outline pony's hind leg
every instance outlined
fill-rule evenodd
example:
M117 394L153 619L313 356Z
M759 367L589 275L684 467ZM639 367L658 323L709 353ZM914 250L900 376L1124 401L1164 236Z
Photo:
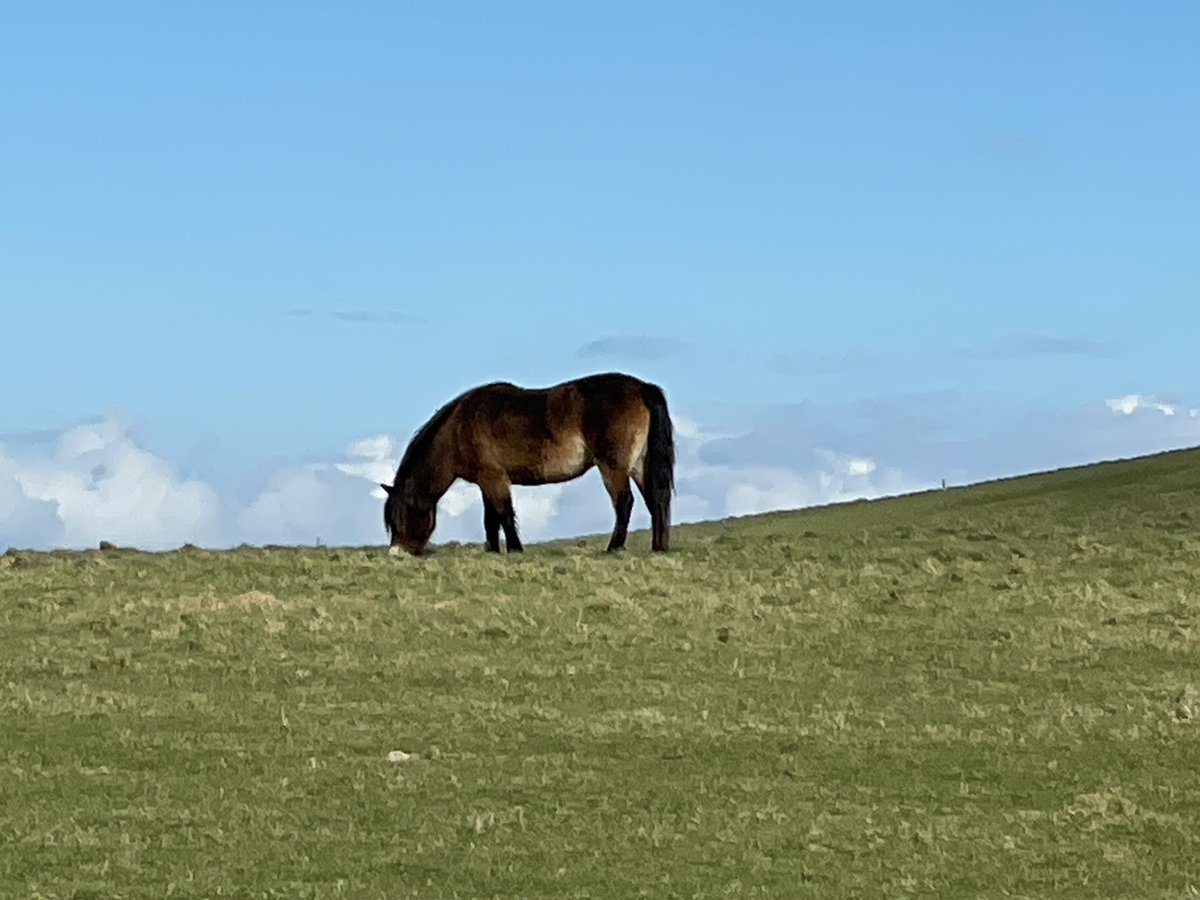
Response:
M479 483L483 496L485 508L485 532L489 521L487 510L490 506L495 521L504 534L507 552L523 552L523 547L518 534L514 507L511 496L511 484L506 476L502 472L481 478ZM494 541L495 552L499 552L498 534ZM493 542L489 531L489 549L492 549Z
M616 519L613 531L606 551L611 553L623 550L627 539L630 518L634 502L628 473L602 464L599 466L604 483L612 501Z
M635 463L630 475L651 517L652 533L652 542L656 549L658 535L660 534L659 511L647 491L644 468L644 456Z
M483 496L484 526L487 551L496 553L500 552L499 538L501 527L501 521L499 512L488 499L485 493Z
M656 491L651 492L646 477L643 460L639 460L632 471L631 476L651 516L652 532L652 549L656 551L664 551L668 549L669 535L669 488L665 491L660 485Z
M505 538L506 552L523 552L523 546L518 534L514 507L510 495L500 513L500 522Z

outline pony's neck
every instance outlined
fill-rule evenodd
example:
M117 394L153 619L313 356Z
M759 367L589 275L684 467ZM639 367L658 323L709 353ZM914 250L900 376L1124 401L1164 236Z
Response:
M416 490L430 497L433 503L437 503L455 481L454 469L447 434L447 430L443 427L433 435L429 443L424 457L415 462L408 476L410 490Z

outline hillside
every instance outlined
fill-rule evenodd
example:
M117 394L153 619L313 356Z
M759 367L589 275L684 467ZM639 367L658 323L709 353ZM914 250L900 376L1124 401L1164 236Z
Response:
M389 559L380 548L7 553L0 568L0 897L518 897L1185 896L1200 891L1200 630L1200 451L1184 451L926 494L677 528L671 555L650 556L644 532L620 558L601 554L604 538L531 547L523 557L494 558L475 547L447 548L425 561Z

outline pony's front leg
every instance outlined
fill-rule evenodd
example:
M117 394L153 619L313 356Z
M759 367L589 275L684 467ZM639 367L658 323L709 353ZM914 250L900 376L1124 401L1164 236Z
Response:
M490 507L497 523L504 534L507 552L522 552L523 548L518 534L514 507L511 496L511 484L506 474L499 472L482 477L479 483L483 493L485 508L485 531L488 522L486 509ZM495 551L499 552L498 535L495 541ZM492 542L489 536L489 549L492 549Z

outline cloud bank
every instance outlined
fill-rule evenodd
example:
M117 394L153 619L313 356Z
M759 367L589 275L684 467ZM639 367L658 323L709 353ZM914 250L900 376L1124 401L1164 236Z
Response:
M1200 409L1132 393L1063 412L988 416L969 398L940 394L913 395L826 409L804 404L764 409L736 426L705 426L675 414L678 462L674 521L689 522L931 489L944 478L955 484L1200 444ZM200 480L184 477L172 463L142 447L127 422L111 417L50 434L8 438L0 443L0 548L94 547L100 540L157 551L191 543L212 548L256 544L383 545L381 482L390 482L406 442L391 435L369 436L349 444L338 458L275 469L245 497L236 497ZM612 506L595 472L567 484L513 490L522 536L529 541L607 532L612 528ZM477 487L459 482L441 500L435 542L482 542L482 507ZM650 520L639 502L633 516L634 528L647 528Z
M1080 356L1098 358L1111 358L1119 355L1122 348L1117 341L1103 341L1077 337L1070 337L1036 334L1013 334L993 341L980 347L957 349L956 356L975 360L1017 360L1043 357Z
M582 345L577 352L577 357L583 359L606 358L630 360L636 362L654 361L686 355L691 349L691 345L685 341L670 337L649 335L613 335L599 338Z

